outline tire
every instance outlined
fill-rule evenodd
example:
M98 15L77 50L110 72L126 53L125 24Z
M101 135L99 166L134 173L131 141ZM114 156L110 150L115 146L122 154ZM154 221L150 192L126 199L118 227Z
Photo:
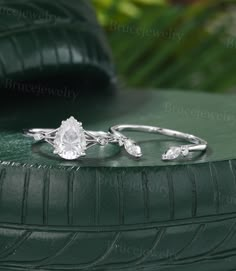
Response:
M116 79L114 66L111 57L110 49L103 31L97 20L94 10L89 2L85 0L54 0L50 1L24 0L12 0L6 1L2 0L0 3L1 14L0 45L0 70L1 94L5 94L25 96L49 96L76 99L74 98L84 92L89 92L110 90L115 85Z
M188 108L186 104L193 110L201 104L202 112L207 108L210 112L215 110L208 103L225 105L233 111L228 114L234 114L233 97L215 96L174 91L172 92L136 92L135 99L132 93L119 93L113 98L96 97L94 107L92 98L77 101L27 100L16 100L13 111L8 110L13 100L0 101L2 112L0 123L0 270L38 270L42 271L91 270L105 271L109 270L182 271L188 270L215 271L227 271L234 270L236 266L235 253L236 249L235 228L236 162L231 153L236 153L233 135L234 127L228 122L218 120L219 128L225 133L217 135L215 123L210 118L205 119L188 114L178 118L177 110L170 110L170 103L175 100L175 108ZM33 144L32 140L24 137L21 132L24 127L58 127L61 120L69 114L76 116L78 109L86 127L96 130L107 130L109 125L119 123L134 123L138 116L142 116L142 122L146 124L165 126L199 135L210 143L207 152L193 160L171 163L165 163L160 160L161 154L169 145L178 143L146 134L132 135L140 142L145 157L138 161L129 158L122 150L111 145L106 147L102 152L95 148L86 157L74 162L65 162L53 154L50 146L42 143ZM94 109L92 119L88 113L89 107ZM222 106L217 114L222 114L227 109ZM33 103L34 111L30 110Z

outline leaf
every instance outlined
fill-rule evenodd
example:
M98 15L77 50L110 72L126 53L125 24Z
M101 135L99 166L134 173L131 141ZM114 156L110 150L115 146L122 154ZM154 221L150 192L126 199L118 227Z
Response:
M236 47L235 37L233 36L234 22L233 15L234 5L229 3L225 5L225 12L222 10L220 2L210 0L183 7L164 4L162 6L149 3L142 3L142 12L135 18L130 18L122 21L119 17L110 17L107 27L109 39L112 47L117 68L123 81L130 87L161 88L181 88L187 90L225 91L234 88L235 82L234 71L236 67L235 55ZM111 27L112 22L116 27ZM135 3L130 0L129 3Z

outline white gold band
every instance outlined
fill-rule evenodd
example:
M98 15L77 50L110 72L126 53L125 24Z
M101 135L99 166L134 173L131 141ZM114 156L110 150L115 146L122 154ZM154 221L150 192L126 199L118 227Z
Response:
M175 160L180 157L184 157L188 156L190 152L201 151L205 151L207 148L207 142L204 140L200 138L190 134L184 133L177 131L163 128L155 126L139 125L118 125L110 127L110 132L118 137L124 137L123 133L120 132L123 131L129 131L144 132L164 135L170 137L183 140L193 144L183 145L182 145L178 147L172 147L167 150L162 156L162 160Z

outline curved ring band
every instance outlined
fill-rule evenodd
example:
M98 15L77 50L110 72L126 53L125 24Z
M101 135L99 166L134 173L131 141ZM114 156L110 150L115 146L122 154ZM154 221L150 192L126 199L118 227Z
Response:
M184 140L188 142L193 143L192 144L170 147L162 156L162 160L166 161L171 160L175 160L180 157L184 157L188 156L191 152L201 151L201 152L206 150L207 148L207 141L193 135L173 130L163 128L154 126L138 125L118 125L110 127L110 131L111 133L118 137L124 137L123 133L120 132L123 131L128 131L145 132L159 134L178 139ZM133 142L137 145L134 141Z

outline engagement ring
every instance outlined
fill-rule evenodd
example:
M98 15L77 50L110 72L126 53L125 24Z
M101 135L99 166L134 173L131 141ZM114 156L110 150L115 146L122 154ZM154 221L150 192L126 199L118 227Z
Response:
M136 157L141 157L141 149L135 142L130 139L126 137L121 135L117 136L109 132L97 131L88 131L83 129L82 123L77 121L74 117L70 117L70 118L62 122L60 127L56 129L33 129L25 130L24 133L27 136L33 137L37 141L44 141L48 143L54 147L54 154L58 155L62 158L68 160L74 160L78 158L86 155L86 150L92 146L97 145L104 146L108 144L116 144L120 146L125 146L125 148L130 155Z

